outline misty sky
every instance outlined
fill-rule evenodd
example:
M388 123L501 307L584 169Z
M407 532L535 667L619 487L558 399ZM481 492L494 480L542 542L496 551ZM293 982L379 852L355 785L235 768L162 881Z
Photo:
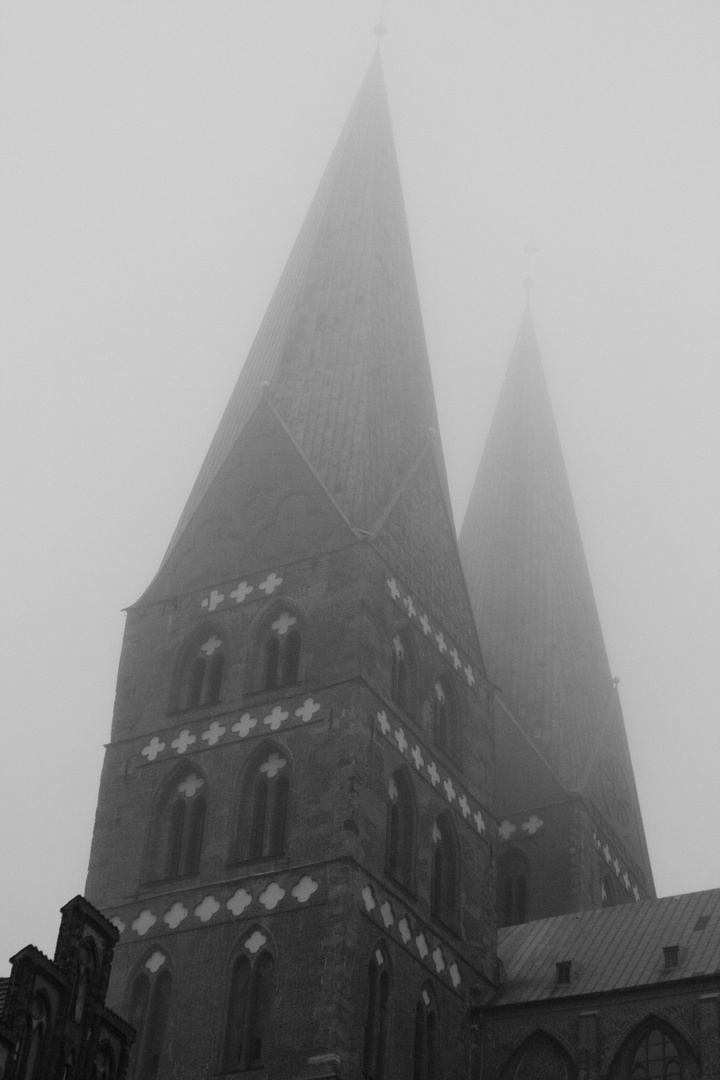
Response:
M102 755L109 733L125 606L137 600L156 570L337 135L374 51L378 0L113 0L103 3L25 0L0 6L0 343L2 350L3 599L2 640L4 702L0 764L0 962L30 941L52 953L61 904L83 889ZM621 696L659 895L720 885L719 553L720 371L720 7L719 3L388 0L382 50L455 512L460 524L523 307L526 246L534 246L532 305L610 658Z

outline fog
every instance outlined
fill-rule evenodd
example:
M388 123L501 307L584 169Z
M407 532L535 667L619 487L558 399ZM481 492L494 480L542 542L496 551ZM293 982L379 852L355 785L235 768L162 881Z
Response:
M102 4L25 0L0 8L0 329L2 353L3 585L0 962L30 941L52 953L61 904L83 889L104 743L108 738L124 616L156 571L238 372L373 51L380 4L357 0L113 0ZM461 521L524 304L525 247L532 247L532 307L613 672L620 690L658 893L663 895L720 885L718 658L720 651L719 361L720 227L720 6L715 2L487 3L482 0L390 0L382 51L455 512Z

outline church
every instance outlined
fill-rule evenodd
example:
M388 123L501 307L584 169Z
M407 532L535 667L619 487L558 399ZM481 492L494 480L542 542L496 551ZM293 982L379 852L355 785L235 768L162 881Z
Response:
M657 900L617 688L610 671L530 310L525 311L459 540L455 534L380 56L366 75L156 577L128 613L111 735L101 779L86 897L119 932L107 1003L138 1032L127 1073L134 1080L265 1077L275 1080L527 1080L707 1078L720 1076L720 890Z

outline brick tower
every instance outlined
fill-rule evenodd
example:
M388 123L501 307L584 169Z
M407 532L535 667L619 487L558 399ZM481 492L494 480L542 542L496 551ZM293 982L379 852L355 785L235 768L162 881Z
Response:
M517 339L460 536L460 548L490 678L500 688L496 713L496 810L500 820L498 878L499 917L502 925L590 908L653 898L654 888L616 681L612 680L564 462L530 313L527 309Z
M108 1001L139 1030L130 1074L137 1080L187 1080L213 1076L392 1078L466 1075L471 1051L466 1004L491 992L495 980L493 737L484 668L455 540L400 185L380 64L377 58L367 73L160 569L146 593L128 612L111 737L103 771L86 893L121 932Z

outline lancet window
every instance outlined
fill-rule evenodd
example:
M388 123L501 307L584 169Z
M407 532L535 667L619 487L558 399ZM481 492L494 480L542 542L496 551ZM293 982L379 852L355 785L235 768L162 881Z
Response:
M132 1056L130 1074L133 1080L155 1080L165 1051L172 984L172 977L170 971L162 969L152 976L145 969L136 975L131 987L129 1006L129 1020L137 1034Z
M450 757L456 757L458 740L459 713L456 694L451 674L442 672L434 682L433 739L436 746Z
M288 610L281 610L271 620L266 628L261 653L261 662L262 676L259 689L271 690L296 684L299 680L302 649L302 639L299 616Z
M183 710L200 706L217 704L221 698L226 662L226 644L215 630L209 629L203 633L194 635L192 641L185 649L182 655L175 687L175 708Z
M412 715L415 711L416 699L416 665L414 652L409 635L405 631L398 630L393 637L392 646L391 681L391 694L394 701L406 712Z
M517 925L526 921L527 915L527 894L528 862L524 855L515 849L505 853L499 862L498 877L498 919L501 926Z
M433 846L431 901L432 914L451 929L456 929L458 918L459 884L459 863L457 841L454 825L449 812L445 811L439 815L434 824L432 834Z
M401 767L391 774L388 786L388 814L386 864L387 873L411 893L414 888L417 810L412 781L407 769Z
M197 768L189 764L182 770L174 772L166 783L156 804L146 877L147 880L159 880L191 875L197 872L201 853L206 809L206 781Z
M391 994L391 975L388 957L385 948L381 945L377 945L370 959L368 969L368 997L363 1056L363 1076L370 1080L386 1080L388 1073L388 1064Z
M24 1080L41 1080L44 1073L44 1068L50 1019L50 1010L48 1002L43 994L36 994L31 1001L26 1020L21 1057L21 1067L17 1073Z
M274 744L268 744L255 754L249 765L244 777L239 804L239 813L232 861L257 860L281 855L284 851L291 780L291 764L287 751Z
M266 1049L273 995L274 979L274 960L271 953L265 950L252 960L246 955L239 957L234 963L231 976L225 1039L224 1063L225 1069L250 1069L262 1064Z
M416 1005L413 1056L413 1080L437 1080L438 1074L438 1020L435 1002L430 986L426 985L423 989Z

